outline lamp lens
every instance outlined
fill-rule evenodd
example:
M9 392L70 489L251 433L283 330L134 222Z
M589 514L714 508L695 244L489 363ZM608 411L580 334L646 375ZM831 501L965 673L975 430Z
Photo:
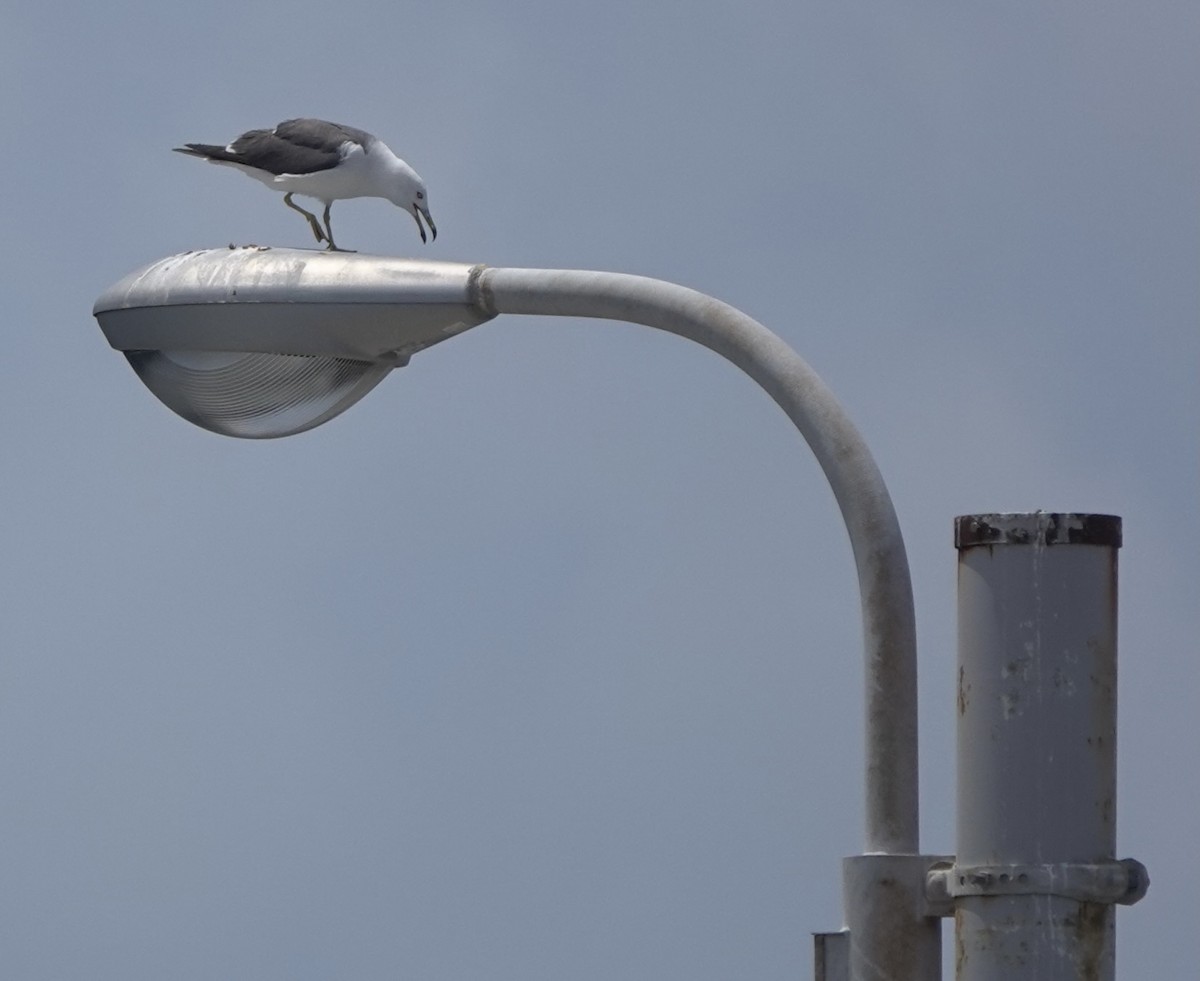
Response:
M303 432L333 418L363 397L391 370L392 365L343 358L251 353L192 351L126 351L126 356L136 373L157 398L180 416L212 432L243 438L274 438Z

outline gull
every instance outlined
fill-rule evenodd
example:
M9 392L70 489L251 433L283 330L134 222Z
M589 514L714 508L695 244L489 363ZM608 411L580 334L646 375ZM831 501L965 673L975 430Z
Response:
M353 127L310 118L297 118L280 123L272 129L249 130L225 146L191 143L173 150L238 169L274 190L284 192L284 203L305 217L318 243L325 242L328 251L343 251L334 242L330 224L330 211L333 200L358 197L381 197L408 211L415 218L423 243L427 238L422 216L428 224L432 238L436 239L437 230L429 210L426 186L418 174L374 135ZM324 202L323 229L316 216L292 201L295 193Z

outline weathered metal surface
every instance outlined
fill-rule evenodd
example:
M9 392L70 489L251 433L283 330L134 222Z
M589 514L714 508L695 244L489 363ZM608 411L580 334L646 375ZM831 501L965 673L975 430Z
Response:
M927 877L931 868L943 866L952 859L948 855L857 855L843 859L844 913L850 944L850 977L857 979L941 979L940 909L928 900Z
M932 871L927 882L927 895L952 899L963 896L1032 895L1056 896L1083 901L1131 905L1144 896L1149 884L1148 874L1143 864L1132 859L1091 864L1060 864L968 866L954 865Z
M392 366L419 351L491 319L475 302L475 280L481 267L452 263L311 250L242 248L204 250L166 257L132 272L99 296L92 310L112 347L123 350L251 352L380 360Z
M961 516L955 520L955 547L961 549L978 546L1001 545L1026 545L1087 544L1120 547L1122 534L1121 519L1116 516L1100 514L1034 512L969 515Z
M1148 880L1138 862L1115 862L1116 779L1117 551L1121 541L1120 519L1110 515L1036 513L972 515L956 519L959 594L957 858L933 885L953 898L956 911L956 975L959 981L1016 981L1067 978L1112 981L1115 902L1133 902Z

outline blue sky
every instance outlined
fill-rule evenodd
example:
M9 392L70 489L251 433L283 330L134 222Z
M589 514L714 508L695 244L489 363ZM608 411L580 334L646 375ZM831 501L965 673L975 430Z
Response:
M1119 852L1147 863L1154 885L1143 904L1117 912L1119 974L1187 979L1200 866L1191 831L1197 811L1197 397L1200 230L1200 15L1192 2L636 4L302 2L275 7L214 3L13 8L0 41L0 100L7 126L4 274L9 326L0 397L4 513L0 517L0 973L13 978L794 978L810 971L809 932L840 925L840 858L862 848L860 638L853 564L837 510L814 460L777 407L725 362L676 338L625 325L503 317L421 355L332 424L284 441L242 443L190 427L152 399L89 315L95 296L134 267L175 252L236 242L309 247L305 223L253 180L169 152L183 141L218 142L299 114L335 119L376 132L425 177L440 237L422 247L410 217L381 200L337 205L338 243L364 251L503 265L613 269L682 282L733 303L787 339L830 384L866 436L893 494L913 565L920 648L923 849L953 850L954 515L999 510L1089 510L1122 515Z

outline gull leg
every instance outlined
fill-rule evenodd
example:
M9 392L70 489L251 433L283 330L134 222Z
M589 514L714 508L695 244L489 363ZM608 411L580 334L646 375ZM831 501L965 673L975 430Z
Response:
M323 213L323 220L325 228L327 246L327 250L332 251L340 251L334 242L332 234L330 222L331 214L331 207L332 201L326 203Z
M355 250L345 250L335 245L332 235L330 220L331 206L333 202L327 202L323 214L323 218L325 229L325 236L328 243L327 247L327 251L341 251L346 252Z
M327 240L325 235L320 228L315 215L309 212L293 202L292 198L293 192L289 192L284 195L284 203L290 208L300 213L306 218L315 237L318 243ZM330 238L330 244L332 247L332 242Z

